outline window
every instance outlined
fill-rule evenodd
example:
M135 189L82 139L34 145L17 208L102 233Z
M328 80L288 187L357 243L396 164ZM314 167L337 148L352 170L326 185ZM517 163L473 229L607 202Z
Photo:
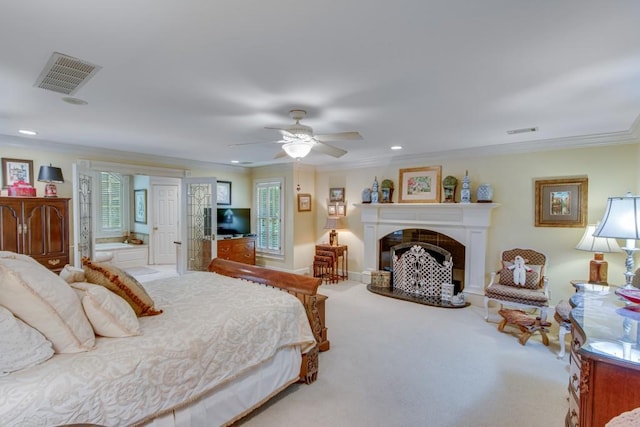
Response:
M284 207L284 203L282 195L283 179L277 179L268 181L256 181L255 185L256 203L256 250L264 254L283 255L283 232L282 228Z
M99 172L99 178L98 187L97 232L97 236L123 236L126 230L124 226L125 222L125 203L123 177L121 174L108 172Z

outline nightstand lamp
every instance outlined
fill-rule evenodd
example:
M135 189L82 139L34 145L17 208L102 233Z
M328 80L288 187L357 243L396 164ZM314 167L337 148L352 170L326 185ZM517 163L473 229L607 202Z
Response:
M597 224L590 224L587 227L579 243L575 248L583 251L594 252L594 258L590 261L589 272L589 283L602 284L607 284L608 270L608 263L604 259L604 253L622 252L616 240L612 238L595 237L593 234L597 228Z
M627 254L626 262L625 283L624 288L636 289L632 284L634 273L634 252L638 250L635 246L635 240L640 239L640 197L628 193L623 197L609 197L605 212L601 221L594 233L594 237L602 237L618 239L625 239L627 244L622 248Z
M338 234L335 229L341 229L345 228L343 221L343 217L337 216L328 216L324 228L331 230L329 237L329 242L331 246L338 246Z
M57 197L57 189L54 183L63 183L64 181L62 172L60 167L54 167L50 164L49 166L40 166L38 177L38 181L43 182L47 182L47 185L45 187L45 197Z

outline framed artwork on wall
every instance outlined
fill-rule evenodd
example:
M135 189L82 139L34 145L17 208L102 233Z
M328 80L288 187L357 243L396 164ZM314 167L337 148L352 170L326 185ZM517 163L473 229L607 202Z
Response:
M587 224L587 210L588 178L584 177L575 177L571 178L551 179L539 179L535 180L535 227L579 227L584 228Z
M134 202L135 214L134 221L137 223L147 224L147 189L142 189L140 190L134 190Z
M298 194L298 211L301 212L307 211L311 211L311 195L309 194Z
M217 181L217 205L231 205L231 182L227 181Z
M33 170L33 160L22 160L18 159L2 158L2 178L3 188L7 188L20 181L24 182L33 186L34 185Z
M400 190L399 203L436 203L440 202L441 174L441 166L432 166L426 167L400 169L399 174Z
M330 194L329 201L332 202L344 202L344 188L330 188Z

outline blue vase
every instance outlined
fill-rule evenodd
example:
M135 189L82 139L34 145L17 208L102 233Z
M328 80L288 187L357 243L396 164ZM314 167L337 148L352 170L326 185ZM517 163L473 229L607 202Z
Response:
M482 184L478 187L477 192L477 202L480 203L488 203L492 202L493 196L493 189L491 185L489 184Z

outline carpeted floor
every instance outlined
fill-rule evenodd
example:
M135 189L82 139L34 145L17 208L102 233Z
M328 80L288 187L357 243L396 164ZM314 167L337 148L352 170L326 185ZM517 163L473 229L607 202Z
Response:
M138 266L140 267L134 267L126 268L125 271L135 277L138 276L146 275L151 274L158 273L158 270L151 268L143 266Z
M319 292L329 297L326 303L326 318L331 350L320 354L319 379L311 385L293 385L237 425L262 427L327 426L337 427L380 426L478 427L513 426L562 426L567 411L568 357L558 360L557 324L553 327L548 348L543 345L538 334L534 335L524 347L517 342L517 330L507 327L504 334L496 330L497 324L484 322L482 308L473 306L462 309L445 309L421 305L389 298L368 292L365 285L349 281L331 285L322 285Z

